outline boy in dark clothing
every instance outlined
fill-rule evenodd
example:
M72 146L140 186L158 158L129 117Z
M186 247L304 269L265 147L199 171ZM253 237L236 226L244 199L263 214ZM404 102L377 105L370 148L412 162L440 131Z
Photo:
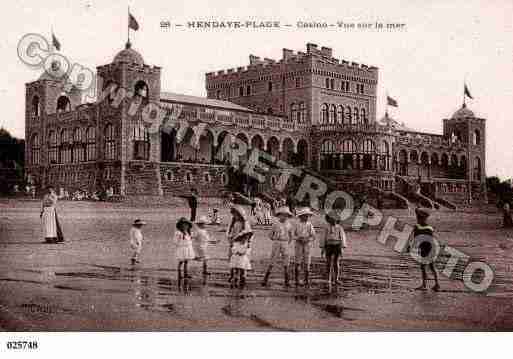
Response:
M196 218L196 214L198 203L198 194L196 189L192 187L191 192L192 193L188 196L184 196L183 198L187 199L191 212L190 216L190 220L191 222L195 222Z
M436 250L434 247L434 228L428 224L427 220L430 214L428 210L423 208L416 208L417 223L414 228L413 233L413 243L418 252L422 274L422 283L420 287L416 288L418 290L427 290L427 270L428 265L434 276L435 284L432 289L439 292L440 288L437 272L434 263L435 258L428 258L432 256L431 252ZM417 245L414 241L420 242Z

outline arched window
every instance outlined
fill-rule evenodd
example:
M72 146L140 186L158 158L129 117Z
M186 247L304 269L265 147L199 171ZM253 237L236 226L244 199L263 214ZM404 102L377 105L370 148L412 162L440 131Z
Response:
M344 122L344 109L342 105L340 105L338 106L338 110L337 117L338 123L343 124Z
M321 106L321 124L326 124L328 123L329 115L329 105L325 103Z
M374 167L374 161L373 156L375 153L375 145L373 141L369 139L364 140L364 141L362 145L363 159L363 169L368 170L373 169Z
M71 110L71 104L69 98L66 96L63 95L59 97L57 101L57 109L56 107L57 113L67 112Z
M31 155L32 153L31 159L31 163L32 165L36 165L40 163L40 138L38 134L37 133L32 136L31 147Z
M326 88L330 88L330 79L328 78L326 78L325 82Z
M359 123L359 119L360 119L359 115L359 111L357 107L354 107L353 114L353 120L355 123Z
M86 161L94 161L96 158L96 132L94 127L90 127L87 129L86 136Z
M335 124L336 122L336 105L332 104L330 107L329 112L329 123L331 124Z
M353 140L349 139L345 139L342 143L342 169L345 170L349 170L354 168L354 160L355 160L354 156L358 151L356 143Z
M473 134L473 144L476 145L480 145L480 131L476 129Z
M39 117L40 113L40 101L38 96L37 95L32 98L32 116L35 117Z
M474 166L473 175L474 181L480 181L481 179L481 172L482 170L481 165L481 161L479 157L475 157L474 162Z
M305 123L306 121L306 106L305 102L300 102L299 105L299 111L298 122L301 123Z
M239 89L239 97L243 97L244 95L244 90L243 86L240 86Z
M360 116L362 123L367 124L368 122L368 121L365 108L361 108L360 111Z
M332 79L330 81L330 88L333 89L335 88L335 81L336 80Z
M269 81L268 84L268 92L272 92L273 90L273 82Z
M143 121L134 125L133 132L134 146L133 157L136 160L149 160L149 156L150 142L148 129L145 127Z
M346 106L345 119L346 120L348 124L355 124L357 123L352 120L352 111L350 106Z
M85 161L85 152L84 135L84 131L80 128L75 128L73 134L73 152L72 156L73 158L73 162L81 162Z
M250 96L251 94L251 85L247 85L246 88L246 96Z
M58 136L56 131L52 129L49 133L48 142L48 147L49 153L48 160L50 164L55 164L59 162L58 159Z
M390 146L387 141L383 141L382 143L381 152L381 169L384 170L390 170Z
M71 152L72 144L72 140L71 131L68 129L64 129L61 131L60 140L60 163L71 163L72 159L72 150Z
M290 114L290 119L293 121L295 121L298 114L297 115L298 109L298 105L296 103L292 103L291 105Z
M113 125L111 124L107 124L105 128L105 159L108 160L114 160L116 157L115 134L115 129Z
M330 140L326 140L322 143L320 151L321 163L321 169L328 170L333 169L335 164L335 154L336 148L334 143Z

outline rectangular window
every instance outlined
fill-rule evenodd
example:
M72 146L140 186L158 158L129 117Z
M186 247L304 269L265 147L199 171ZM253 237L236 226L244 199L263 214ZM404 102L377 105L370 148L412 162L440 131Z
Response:
M273 84L274 83L270 82L268 84L268 92L272 92L273 90Z
M296 88L302 87L301 86L301 80L300 78L296 78L295 80L295 84Z
M251 94L251 85L247 85L246 90L246 96L250 96Z

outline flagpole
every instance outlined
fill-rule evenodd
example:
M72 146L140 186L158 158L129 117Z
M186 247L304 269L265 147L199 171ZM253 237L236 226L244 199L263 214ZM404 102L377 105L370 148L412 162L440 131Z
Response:
M129 12L130 10L128 5L127 14L127 46L129 46L130 42L130 24L129 26L130 19L129 21L130 16L130 12Z

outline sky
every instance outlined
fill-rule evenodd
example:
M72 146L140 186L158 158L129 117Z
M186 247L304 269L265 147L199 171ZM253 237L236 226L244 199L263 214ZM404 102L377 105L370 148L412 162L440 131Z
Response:
M478 117L486 118L487 174L510 179L513 175L513 55L513 0L451 1L440 0L336 1L245 0L231 1L104 1L92 0L20 1L4 3L0 24L1 37L0 48L4 70L0 74L0 105L3 110L0 125L18 137L24 137L24 84L36 80L41 71L28 68L17 56L17 44L26 33L38 33L49 38L52 28L62 47L60 52L75 62L92 69L111 62L116 53L124 47L127 35L127 6L140 24L140 30L131 34L132 46L141 53L147 64L162 66L162 90L201 96L206 96L204 73L247 65L249 54L277 59L281 59L282 47L303 52L308 42L332 48L336 58L377 66L379 71L377 119L385 113L385 99L387 93L398 101L399 107L389 111L394 118L419 131L442 133L442 118L448 118L462 105L464 80L468 85L474 100L467 100L467 105ZM199 30L182 27L160 28L160 21L185 24L190 21L279 21L282 26L278 29ZM344 30L336 26L327 28L298 28L297 22L339 23L405 23L403 30Z

